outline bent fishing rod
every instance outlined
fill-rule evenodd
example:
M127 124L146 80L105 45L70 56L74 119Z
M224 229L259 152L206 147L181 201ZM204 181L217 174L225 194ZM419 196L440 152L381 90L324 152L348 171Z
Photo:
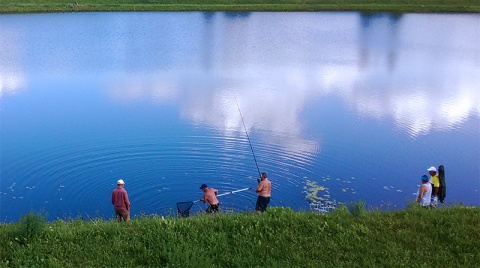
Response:
M256 165L259 176L260 177L261 177L261 173L259 169L258 165L253 149L248 133L245 125L241 111L237 101L236 96L235 98L236 104L243 124L246 135L248 140L253 157Z

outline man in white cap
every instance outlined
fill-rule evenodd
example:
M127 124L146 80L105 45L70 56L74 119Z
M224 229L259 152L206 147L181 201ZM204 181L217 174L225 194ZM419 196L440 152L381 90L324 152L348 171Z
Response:
M431 207L434 208L437 206L438 202L438 194L440 187L440 181L437 173L437 169L433 166L432 166L426 170L430 173L430 183L433 184L432 194L432 198Z
M121 223L122 219L125 221L130 221L130 203L127 192L124 188L125 182L121 179L117 181L117 188L113 190L111 202L112 202L116 216L116 220Z

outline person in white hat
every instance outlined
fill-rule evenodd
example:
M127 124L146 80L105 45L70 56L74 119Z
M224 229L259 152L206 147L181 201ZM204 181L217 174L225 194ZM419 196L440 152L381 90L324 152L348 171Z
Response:
M116 215L116 219L119 223L123 220L125 221L129 221L130 219L130 203L127 192L124 188L125 182L121 179L117 181L117 188L114 189L112 193L112 197L111 201L114 207L114 210Z
M437 173L437 169L433 166L432 166L426 170L430 173L430 183L433 184L432 194L432 198L431 207L434 208L437 206L438 202L438 194L440 187L440 181Z

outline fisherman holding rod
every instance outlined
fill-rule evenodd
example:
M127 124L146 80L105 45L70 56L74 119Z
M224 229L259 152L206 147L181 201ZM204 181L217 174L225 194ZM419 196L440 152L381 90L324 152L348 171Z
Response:
M258 180L258 185L256 189L258 196L256 204L255 209L258 215L265 212L270 201L271 193L271 183L267 177L267 173L265 172L260 173L258 165L249 136L247 130L238 102L235 97L235 99L245 132L247 139L249 143L252 154L260 177Z
M266 171L261 173L261 178L259 179L259 183L256 189L256 193L258 193L258 197L256 203L255 209L258 215L264 212L265 212L270 201L271 193L271 183L268 179Z

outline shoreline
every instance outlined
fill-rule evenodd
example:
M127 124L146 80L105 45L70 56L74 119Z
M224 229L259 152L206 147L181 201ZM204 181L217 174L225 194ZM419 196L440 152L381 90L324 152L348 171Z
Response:
M73 0L47 0L40 3L33 0L24 0L20 2L13 0L3 0L0 6L0 14L58 13L95 12L215 12L360 12L413 13L469 13L476 14L480 13L480 2L475 0L463 0L459 1L447 0L441 2L430 0L420 0L413 3L407 0L368 0L360 2L356 0L313 0L301 1L297 0L283 1L272 1L252 0L247 4L240 0L224 0L220 1L208 0L201 2L194 0L164 1L154 0L149 1L123 0L106 0L96 1L90 0L77 2Z

